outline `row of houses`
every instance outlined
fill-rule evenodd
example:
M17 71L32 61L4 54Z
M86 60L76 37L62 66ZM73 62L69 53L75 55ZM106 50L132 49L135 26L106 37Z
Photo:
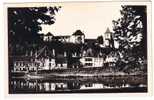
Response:
M70 36L54 36L50 33L46 34L41 37L44 41L49 43L53 41L59 41L65 44L62 45L64 46L68 44L66 43L72 43L72 44L73 47L68 48L72 51L65 50L61 48L58 48L60 52L56 51L56 49L54 48L50 48L47 46L45 46L39 50L33 51L29 51L30 53L29 54L31 55L27 55L22 57L14 57L10 59L13 59L12 63L13 69L11 70L15 72L20 71L27 71L46 70L60 69L75 68L80 68L99 67L105 67L103 66L107 64L110 66L114 66L117 61L118 61L119 55L115 52L110 49L114 47L112 41L112 33L111 33L108 28L105 33L105 40L103 44L96 44L96 39L85 39L85 35L79 30L78 30ZM75 47L73 52L71 49L74 49L72 48Z
M116 53L111 52L111 53L105 56L106 57L102 56L85 56L79 57L77 56L69 59L63 55L63 57L47 57L31 58L32 57L27 58L23 57L19 57L19 60L17 57L15 58L16 57L12 58L16 61L13 61L13 70L14 72L18 71L22 71L26 72L28 71L45 70L61 69L74 68L82 68L99 67L104 67L104 65L108 64L108 66L114 66L118 60L119 58Z

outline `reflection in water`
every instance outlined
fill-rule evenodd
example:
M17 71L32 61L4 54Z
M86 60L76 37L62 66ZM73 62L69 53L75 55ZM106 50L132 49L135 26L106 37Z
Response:
M41 92L46 91L46 92L53 91L58 91L68 89L68 84L64 83L60 83L46 82L38 82L37 80L35 81L30 81L18 80L15 80L11 81L11 86L12 86L14 91L19 91L24 90L22 91L30 90L38 92L36 91L43 91Z
M53 91L58 90L67 89L67 84L65 83L54 83L47 82L43 83L39 83L38 86L40 91Z
M136 78L134 79L132 78L128 80L128 78L120 78L107 77L103 78L93 78L93 80L91 81L87 79L88 80L83 79L79 81L78 79L70 80L60 80L56 81L46 80L32 80L16 79L12 79L10 82L10 89L11 93L22 93L29 92L33 93L42 92L47 92L66 91L81 90L98 89L115 89L124 88L141 87L146 87L146 78Z

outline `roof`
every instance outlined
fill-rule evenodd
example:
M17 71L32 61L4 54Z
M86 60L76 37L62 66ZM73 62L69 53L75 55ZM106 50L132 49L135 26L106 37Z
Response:
M105 33L111 33L111 31L109 29L108 27Z
M56 63L67 63L67 58L56 58Z
M84 34L81 30L77 30L71 35L84 35Z
M68 38L71 37L67 35L65 36L55 36L54 39L60 39L64 38Z
M32 57L22 56L11 56L13 57L8 57L13 61L31 61L32 59Z
M96 39L85 39L85 44L83 48L83 49L94 48L95 42L96 44Z
M79 61L80 58L71 58L70 63L69 61L69 65L73 65L78 64L80 63L80 59Z
M53 36L53 34L49 32L44 36Z
M96 39L85 39L85 42L89 44L90 43L95 43L96 41Z
M44 36L44 34L39 34L40 36Z

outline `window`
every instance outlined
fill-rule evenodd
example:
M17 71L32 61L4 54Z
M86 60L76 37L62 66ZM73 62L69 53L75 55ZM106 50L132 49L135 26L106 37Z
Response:
M21 63L20 61L20 65L21 67Z
M92 63L85 63L85 66L92 66Z
M82 38L81 37L77 37L77 38L76 42L81 43L82 42Z
M45 64L43 62L42 64L43 68Z
M40 63L38 63L38 66L40 66Z
M49 63L50 68L51 67L51 63Z
M17 65L15 61L14 66L16 66Z
M92 61L92 58L86 58L85 61Z

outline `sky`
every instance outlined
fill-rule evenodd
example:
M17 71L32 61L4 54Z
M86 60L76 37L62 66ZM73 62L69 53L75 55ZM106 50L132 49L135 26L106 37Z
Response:
M115 20L119 18L120 16L120 12L121 6L119 5L106 5L98 3L96 4L92 3L86 4L88 3L82 3L78 4L63 4L62 7L58 13L56 13L55 18L56 20L54 24L50 25L41 25L42 29L43 30L39 32L42 33L46 34L47 32L51 32L52 34L56 36L59 35L69 35L73 34L76 30L80 30L84 33L86 38L96 38L101 35L104 35L105 32L108 27L112 32L112 26L113 26L112 22L113 18Z

